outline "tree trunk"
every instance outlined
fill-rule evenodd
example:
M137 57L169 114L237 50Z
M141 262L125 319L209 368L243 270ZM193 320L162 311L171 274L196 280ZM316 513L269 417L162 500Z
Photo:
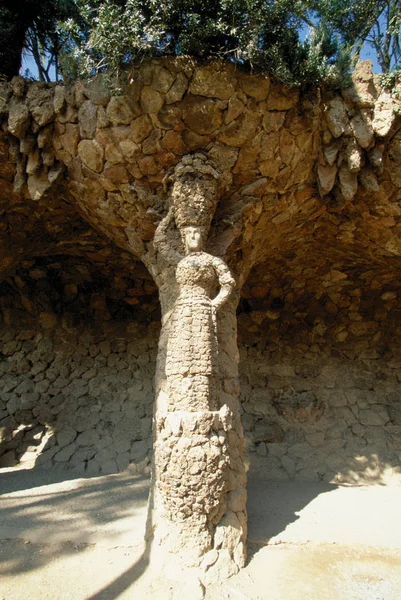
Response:
M0 76L2 76L9 80L18 75L21 67L21 59L24 40L25 32L17 31L11 33L15 33L15 36L5 36L0 42Z

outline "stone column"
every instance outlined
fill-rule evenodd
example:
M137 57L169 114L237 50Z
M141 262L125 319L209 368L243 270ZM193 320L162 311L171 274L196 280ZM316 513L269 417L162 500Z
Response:
M247 527L246 506L246 478L243 457L243 435L239 409L238 354L236 336L236 294L233 289L234 282L224 261L204 252L195 252L184 257L177 255L173 235L177 230L169 229L172 220L166 217L157 230L153 251L147 255L147 265L158 285L162 310L162 328L159 343L156 378L156 398L154 416L154 450L152 492L148 534L151 545L151 554L159 568L162 563L193 569L203 586L236 573L245 564ZM213 272L220 288L217 297L208 291L209 278ZM169 258L175 254L175 265Z
M214 410L174 409L171 405L169 384L165 372L165 360L169 330L169 310L164 312L162 331L160 337L156 381L156 399L154 417L154 456L152 478L152 506L150 521L152 552L156 560L156 564L174 562L186 567L197 567L200 580L205 584L234 575L245 564L247 524L246 507L246 478L243 457L243 434L239 411L238 355L236 341L236 327L235 304L233 300L230 305L223 308L218 318L219 340L221 347L219 365L221 369L219 380L219 406Z

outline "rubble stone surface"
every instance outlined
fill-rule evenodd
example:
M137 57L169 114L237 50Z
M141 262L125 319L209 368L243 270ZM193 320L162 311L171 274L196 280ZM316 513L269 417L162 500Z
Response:
M0 315L0 397L1 465L44 464L53 468L108 473L130 468L140 472L150 470L151 453L152 403L156 396L154 432L160 405L169 396L167 384L174 386L165 358L174 356L168 343L179 287L174 268L157 249L157 234L171 206L173 188L181 199L206 196L191 168L217 183L210 196L203 251L232 274L236 290L217 316L218 369L209 372L208 350L197 357L207 370L193 374L194 389L202 389L215 403L198 409L218 415L224 405L235 415L235 425L209 430L204 462L199 449L191 452L201 464L220 460L227 486L221 506L218 545L204 551L204 581L241 564L245 534L245 475L242 459L241 413L248 467L267 478L348 482L385 482L401 475L399 375L401 218L400 103L397 95L381 88L368 62L358 64L350 87L340 92L289 89L263 75L250 75L218 62L200 65L189 59L155 59L134 68L122 96L113 96L101 78L69 85L25 82L21 77L0 85ZM179 208L170 227L170 248L183 255ZM233 469L225 468L216 453L225 445ZM170 183L176 169L188 179L179 190L180 176ZM197 344L192 339L184 342L193 354ZM212 165L217 177L203 170L204 164ZM184 435L179 443L185 446L190 438ZM230 549L235 544L239 549L235 557Z

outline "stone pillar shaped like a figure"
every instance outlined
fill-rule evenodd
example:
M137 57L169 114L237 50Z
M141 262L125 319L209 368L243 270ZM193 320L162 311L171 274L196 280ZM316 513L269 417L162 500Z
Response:
M203 154L183 157L170 177L170 205L167 215L159 224L154 239L154 260L158 265L158 280L162 312L162 330L160 338L156 382L157 393L154 422L154 453L153 544L189 567L197 568L202 583L230 576L244 565L246 554L246 479L243 458L243 435L239 412L238 355L236 343L235 281L224 260L203 251L218 200L220 175Z

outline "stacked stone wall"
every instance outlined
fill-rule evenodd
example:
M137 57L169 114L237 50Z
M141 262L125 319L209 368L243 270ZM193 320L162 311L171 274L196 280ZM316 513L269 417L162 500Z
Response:
M151 422L154 393L153 384L158 334L138 335L138 328L135 324L118 335L117 331L104 331L81 327L74 330L56 326L50 330L36 329L17 329L3 326L0 331L1 348L0 377L0 429L1 433L0 466L15 466L19 461L22 466L38 465L92 473L109 473L121 471L129 467L135 472L147 472L152 448Z
M270 353L251 348L242 348L242 366L243 421L251 470L266 478L280 480L332 481L346 483L389 482L401 478L401 422L399 380L401 370L401 356L390 360L362 358L351 360L329 354L323 356L317 351L313 357L302 357L300 348L284 348L285 359L272 361Z
M253 270L244 289L239 316L241 385L244 429L247 439L251 469L273 479L323 480L351 483L384 482L401 478L401 354L399 342L401 331L399 304L400 292L397 281L384 265L380 270L361 262L359 269L330 270L330 276L319 276L319 261L325 260L323 251L319 256L305 256L303 261L286 260L277 271L261 264Z
M384 339L385 322L379 336L363 335L340 342L308 332L292 327L284 334L278 334L283 325L280 319L270 320L264 335L252 332L252 321L261 314L239 312L241 398L248 464L251 472L268 479L324 480L355 484L398 480L401 473L401 401L400 397L401 355L396 342L397 326L387 323L392 339ZM135 472L149 472L152 443L151 427L158 332L154 323L146 330L133 323L124 325L113 323L95 329L89 326L67 327L62 322L51 329L18 327L11 324L1 326L0 398L1 466L31 467L35 465L79 472L110 473L130 468ZM361 332L365 322L359 321Z

